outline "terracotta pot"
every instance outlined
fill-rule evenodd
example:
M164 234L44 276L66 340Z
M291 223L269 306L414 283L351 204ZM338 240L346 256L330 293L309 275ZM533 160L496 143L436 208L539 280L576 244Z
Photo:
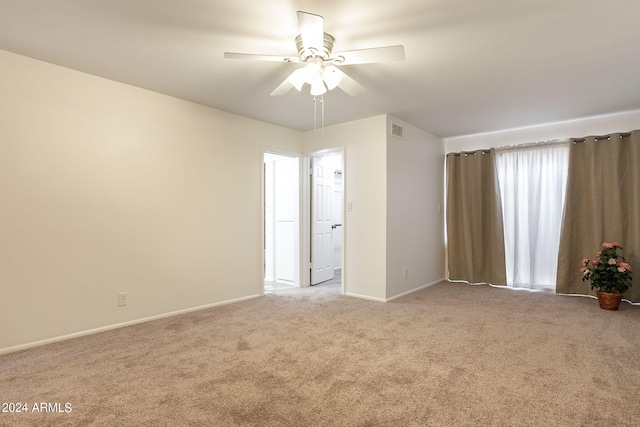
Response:
M596 293L601 310L602 309L615 311L618 310L622 299L622 294L617 293L597 292Z

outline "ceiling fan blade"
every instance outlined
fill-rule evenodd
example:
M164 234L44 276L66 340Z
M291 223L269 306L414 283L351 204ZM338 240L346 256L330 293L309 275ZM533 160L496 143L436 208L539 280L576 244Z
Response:
M404 47L401 45L396 45L394 46L380 47L348 51L336 53L332 56L334 61L328 60L339 65L347 65L394 61L400 61L405 59ZM344 61L340 59L344 57Z
M293 63L297 63L301 60L296 56L280 56L270 55L250 54L242 53L224 52L224 58L229 59L255 60L264 61L278 62Z
M293 85L290 81L288 77L279 85L279 86L270 93L270 96L280 96L284 95L290 91L294 86Z
M297 14L302 42L304 48L307 49L313 48L321 52L324 45L324 26L323 22L324 18L322 16L300 11L298 11Z
M341 70L337 69L338 74L340 74L341 78L339 83L336 86L351 96L356 96L365 91L365 88L356 81Z

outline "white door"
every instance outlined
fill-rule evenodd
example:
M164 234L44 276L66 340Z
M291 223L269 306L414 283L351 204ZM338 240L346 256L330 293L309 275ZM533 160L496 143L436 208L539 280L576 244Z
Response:
M264 281L268 283L291 284L299 287L300 279L299 250L300 246L299 237L299 159L295 157L265 153L264 158L264 266Z
M274 183L275 187L274 210L274 239L275 283L294 283L296 279L296 254L298 250L297 238L298 220L298 182L297 178L298 170L298 158L281 157L281 159L274 161Z
M312 160L312 179L311 234L312 234L311 257L312 264L311 273L311 285L313 285L330 280L334 277L333 264L333 234L332 225L334 224L332 216L333 211L332 207L334 178L334 169L322 164L321 159L313 157Z
M333 227L333 245L334 249L333 262L334 273L341 268L342 264L343 229L343 187L342 172L336 169L334 173L333 202L333 218L334 223Z

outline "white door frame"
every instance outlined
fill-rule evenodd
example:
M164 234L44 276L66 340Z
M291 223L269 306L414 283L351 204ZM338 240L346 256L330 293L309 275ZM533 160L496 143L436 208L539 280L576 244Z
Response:
M298 180L299 184L298 193L298 231L297 235L298 239L298 249L294 263L296 267L294 285L299 287L304 286L303 281L304 276L303 261L303 250L305 242L303 238L304 226L304 215L303 203L304 189L303 191L305 167L306 160L304 156L298 153L267 147L262 147L260 159L261 171L261 236L260 240L261 244L260 248L262 272L261 277L261 288L264 295L264 267L266 262L264 249L265 245L265 185L264 162L265 154L272 154L294 158L298 159Z

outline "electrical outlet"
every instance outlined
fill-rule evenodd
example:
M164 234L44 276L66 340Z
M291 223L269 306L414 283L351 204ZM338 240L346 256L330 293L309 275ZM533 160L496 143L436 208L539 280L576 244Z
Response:
M404 279L408 279L408 269L404 269L403 275Z
M126 292L121 292L119 293L118 294L118 306L126 306L127 304L128 293Z

